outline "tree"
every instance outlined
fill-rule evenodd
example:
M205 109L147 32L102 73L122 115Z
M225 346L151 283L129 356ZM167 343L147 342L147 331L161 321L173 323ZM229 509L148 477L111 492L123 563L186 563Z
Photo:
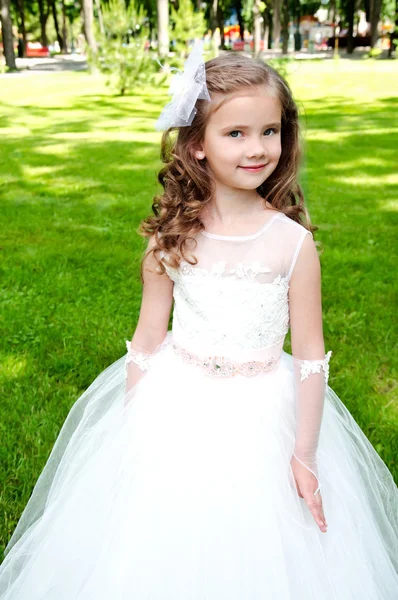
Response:
M48 44L46 28L48 19L50 12L50 5L44 0L38 0L39 11L40 29L41 33L40 34L40 42L43 46L47 46Z
M282 47L282 52L285 56L288 52L289 32L289 19L290 15L289 10L289 0L282 0L282 9L281 22L282 28L281 28L283 40Z
M89 57L89 61L100 69L107 77L107 85L112 84L118 91L122 95L142 84L154 82L156 72L158 68L150 53L146 48L148 37L148 28L146 14L138 0L131 0L127 8L124 0L109 0L108 4L103 6L103 14L104 34L97 30L98 46L98 53Z
M65 0L62 0L62 42L61 49L62 53L67 53L68 51L67 38L67 24L66 7Z
M216 17L217 25L219 29L220 33L220 44L222 49L225 49L225 37L224 33L225 23L225 18L228 13L230 9L230 0L218 0L217 2Z
M382 4L382 0L370 0L369 13L370 28L371 42L371 48L374 48L377 42L378 38L378 25L380 18L381 8Z
M218 4L218 0L210 0L209 11L209 26L212 33L213 40L214 38L217 27L217 16Z
M354 46L353 33L354 26L355 4L355 0L348 0L346 7L346 13L348 25L347 46L347 54L352 54L354 50Z
M260 46L261 38L261 0L254 0L253 10L254 28L254 57L258 57L261 51L261 44Z
M12 22L10 12L10 0L0 0L0 12L2 31L2 35L4 54L6 62L7 67L12 70L16 70L16 64L15 59L13 39L12 26Z
M206 29L206 25L204 15L201 11L194 11L191 0L179 0L178 11L173 7L171 8L170 23L171 21L170 37L173 37L177 51L181 58L185 58L189 52L189 42L196 38L202 38Z
M397 51L398 39L398 0L395 0L395 12L393 18L395 22L394 24L394 28L390 36L390 47L388 53L389 58L392 58L393 54L393 53Z
M212 33L213 45L215 50L217 51L216 46L216 32L217 28L219 29L220 39L220 45L222 49L225 49L225 36L224 32L225 24L225 18L227 14L229 14L231 3L232 0L210 0L206 13L208 17L209 27Z
M232 0L232 4L235 9L237 14L238 24L239 24L240 36L241 41L245 40L244 39L244 22L242 14L243 3L242 0Z
M26 55L27 43L27 39L25 21L25 5L24 0L16 0L16 6L17 22L19 19L18 26L18 30L22 37L22 56L25 57Z
M271 7L270 3L266 3L265 8L263 14L263 29L264 49L270 49L271 47L273 30L272 29L272 14Z
M55 0L49 0L51 7L52 14L58 43L60 48L64 48L65 44L59 28L58 18Z
M89 47L90 52L94 55L97 53L97 46L94 34L93 27L93 0L82 0L83 17L83 21L84 33L86 41Z
M280 45L281 23L281 10L282 0L273 0L273 48L278 49Z
M168 0L157 0L158 32L158 52L160 57L164 57L168 56L169 50L169 4Z

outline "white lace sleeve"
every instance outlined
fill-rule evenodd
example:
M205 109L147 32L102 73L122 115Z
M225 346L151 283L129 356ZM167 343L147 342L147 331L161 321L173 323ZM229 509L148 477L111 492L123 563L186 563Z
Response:
M126 340L127 353L125 362L126 372L127 373L128 366L131 362L137 365L141 371L149 371L149 361L152 354L150 353L146 353L140 352L134 349L130 341Z
M318 482L318 488L314 493L319 491L320 484L318 475L317 452L321 428L324 405L325 391L329 374L329 363L331 352L325 353L322 320L321 291L321 275L319 258L313 238L307 235L302 242L300 251L296 256L297 260L291 277L289 293L289 305L296 402L296 436L294 450L294 457L315 476Z
M300 381L302 382L307 379L309 375L319 373L323 370L325 378L325 382L328 383L329 373L329 362L332 352L331 350L326 354L324 359L316 360L300 360ZM294 360L299 360L298 358Z
M324 358L313 360L293 358L295 378L296 404L296 418L297 422L295 446L293 454L299 462L315 475L319 487L314 493L318 491L321 486L318 475L317 460L317 451L322 420L324 404L325 391L328 379L329 369L329 362L332 352L328 351Z

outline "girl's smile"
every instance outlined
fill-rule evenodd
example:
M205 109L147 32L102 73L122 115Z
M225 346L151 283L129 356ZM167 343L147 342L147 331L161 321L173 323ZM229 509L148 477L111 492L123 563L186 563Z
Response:
M262 171L262 169L266 166L266 162L265 164L250 166L242 166L238 167L241 168L248 172L252 172L256 173Z

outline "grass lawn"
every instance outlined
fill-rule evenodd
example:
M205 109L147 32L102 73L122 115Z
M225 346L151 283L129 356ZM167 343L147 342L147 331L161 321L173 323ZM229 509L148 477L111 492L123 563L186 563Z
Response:
M0 486L1 518L0 546L7 542L72 404L100 372L125 353L125 340L132 337L140 306L139 262L146 242L135 233L141 219L149 212L153 194L158 190L156 179L159 162L159 136L153 125L167 98L166 90L141 90L135 97L115 98L100 78L83 73L54 73L0 78L1 312L0 365L1 407ZM369 438L398 481L398 432L395 311L393 304L396 278L394 267L397 186L398 61L295 62L288 65L290 82L302 110L306 153L302 178L312 219L319 227L316 237L325 246L322 256L325 347L333 350L329 382Z

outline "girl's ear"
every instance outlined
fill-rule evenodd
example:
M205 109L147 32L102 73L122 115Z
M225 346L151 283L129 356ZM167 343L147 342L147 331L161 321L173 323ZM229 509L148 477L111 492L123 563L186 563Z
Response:
M199 160L203 160L205 157L205 153L200 145L198 145L198 146L194 148L192 152L194 157Z

